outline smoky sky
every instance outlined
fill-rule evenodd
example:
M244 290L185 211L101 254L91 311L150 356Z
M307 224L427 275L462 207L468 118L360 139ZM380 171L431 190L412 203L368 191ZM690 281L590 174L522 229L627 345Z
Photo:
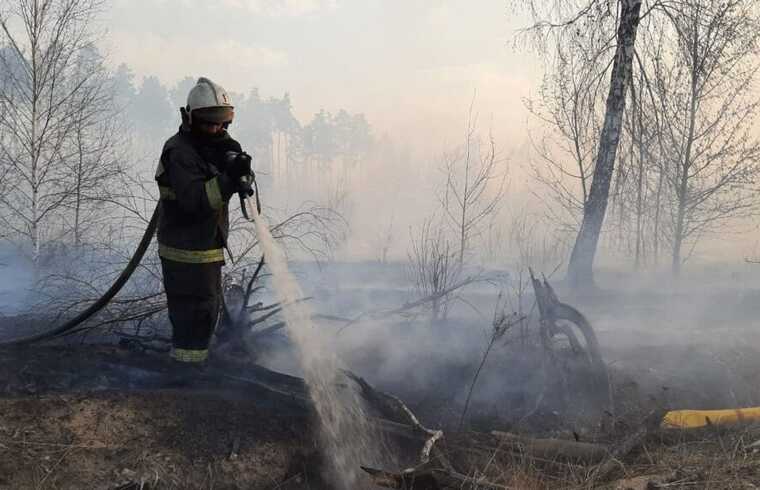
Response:
M498 138L508 144L520 143L526 116L521 99L529 94L539 78L533 56L513 49L513 34L527 23L500 0L469 1L333 0L114 0L106 7L103 18L106 33L102 41L112 64L127 63L138 76L156 75L166 84L172 84L186 76L209 76L233 91L245 93L257 86L262 94L278 96L289 92L300 117L308 117L319 110L343 108L353 113L365 113L378 131L394 135L415 132L433 148L459 136L471 100L475 98L488 125L492 125Z

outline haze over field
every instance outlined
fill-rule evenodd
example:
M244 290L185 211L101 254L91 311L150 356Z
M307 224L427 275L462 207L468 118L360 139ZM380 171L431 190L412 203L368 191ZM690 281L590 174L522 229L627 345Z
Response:
M414 182L398 191L406 208L419 208L418 201L431 202L440 184L441 155L463 145L469 108L473 104L479 138L491 132L502 160L501 170L509 173L509 198L503 203L515 213L554 214L556 210L546 211L547 190L535 181L536 166L546 165L534 149L549 127L526 108L526 99L538 100L544 71L541 57L518 32L532 23L526 12L503 0L487 0L474 5L465 1L415 1L265 0L204 2L189 0L138 1L115 0L105 9L101 24L107 31L100 44L113 68L123 62L134 72L136 85L142 77L156 76L166 87L173 87L187 76L209 75L236 93L247 95L255 88L264 98L290 94L293 114L303 123L321 110L335 113L340 108L354 114L364 114L376 137L388 136L413 159L397 166L388 155L364 163L364 181L351 176L354 236L361 235L351 257L370 258L364 242L369 239L361 228L370 216L356 207L376 208L385 196L378 188L410 180ZM753 256L757 243L756 228L752 220L728 220L729 240L708 232L691 256L712 261L728 250L741 257ZM407 242L404 232L396 232L398 244L391 255L405 259ZM421 221L428 211L418 210L413 219L396 223L401 231ZM298 192L298 183L289 183L287 190ZM240 107L239 114L244 117L246 108ZM562 234L572 242L572 233ZM409 214L390 211L395 216ZM549 147L561 144L554 140Z
M161 144L178 126L177 109L197 76L209 76L231 90L238 112L231 131L255 157L266 205L287 214L307 202L334 209L346 220L331 251L343 259L405 261L424 221L444 220L447 176L461 175L467 150L482 161L493 142L493 164L483 196L500 196L498 204L473 230L468 250L477 263L510 264L532 247L531 263L546 269L567 262L583 213L583 190L589 187L610 76L608 62L572 63L572 57L599 49L599 60L612 60L610 13L603 13L576 33L541 52L522 31L536 21L514 2L412 1L233 0L210 2L190 0L115 0L101 3L88 28L96 35L98 49L115 89L113 105L98 110L114 122L106 147L114 147L111 163L121 164L104 175L138 171L144 188L129 186L130 192L155 192L150 181ZM630 99L597 261L601 264L632 268L632 254L648 269L666 269L675 237L683 243L680 261L694 263L730 259L737 263L758 254L753 169L741 167L720 183L730 159L685 185L690 196L679 197L677 161L681 156L660 154L666 149L683 147L685 142L655 141L654 134L667 134L659 109L647 108L643 126L657 130L637 149L633 103ZM645 51L675 43L672 33L657 34L657 21L647 16L637 47L644 61L658 59ZM64 214L50 211L31 227L48 235L32 242L54 241L69 233ZM573 109L563 90L590 73L596 81L594 98ZM566 137L574 131L556 127L557 118L570 118L575 114L589 116L588 127L575 129L579 145ZM7 218L8 227L30 228L24 209L18 208ZM748 136L759 133L753 118L736 112ZM681 89L675 80L663 81L660 91L677 97ZM689 119L673 104L671 125ZM586 182L579 181L575 150L579 148ZM731 192L704 195L713 181ZM56 182L42 182L49 198L55 199ZM678 206L690 213L678 232ZM754 80L742 90L742 98L757 93ZM658 67L643 66L650 80ZM570 61L563 67L557 50Z

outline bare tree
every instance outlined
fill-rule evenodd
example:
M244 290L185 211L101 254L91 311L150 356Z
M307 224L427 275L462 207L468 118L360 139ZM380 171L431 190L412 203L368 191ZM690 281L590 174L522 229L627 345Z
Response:
M644 113L642 96L634 83L631 84L631 100L634 109L630 118L630 128L632 147L637 150L638 158L634 162L632 150L632 163L631 167L635 169L636 175L635 204L635 244L634 267L637 271L641 266L644 254L645 240L644 232L645 220L645 198L647 191L646 183L647 179L647 157L651 155L649 148L653 137L644 122ZM644 74L640 73L638 86L643 87L645 78Z
M412 280L419 296L432 298L433 320L446 318L453 285L459 281L466 269L466 255L474 239L484 232L489 220L493 218L504 195L507 175L506 170L500 171L499 166L504 162L497 158L495 143L491 134L485 146L477 135L477 118L473 111L474 99L469 109L464 141L463 145L444 154L442 169L445 181L438 194L440 209L427 218L416 232L411 232L411 246L408 252ZM465 282L473 282L471 276Z
M79 64L81 70L87 70L94 74L88 83L82 85L82 93L80 97L79 110L75 115L74 125L71 137L66 145L64 156L61 163L68 169L69 179L65 184L69 196L64 205L71 211L65 215L75 247L79 247L86 232L101 225L106 220L111 218L110 214L104 209L103 204L111 201L114 196L119 193L117 178L126 172L123 163L127 159L124 134L126 129L117 115L112 84L97 52L90 52L87 59L82 59Z
M447 293L458 280L462 271L458 261L458 253L446 235L444 227L440 220L433 216L425 220L420 228L417 236L411 235L411 247L409 253L410 272L417 294L421 297L432 297L432 320L446 319L450 297Z
M744 216L756 209L754 187L760 168L760 142L753 132L753 123L756 119L760 102L754 92L756 77L760 64L757 60L760 36L760 19L755 2L747 0L698 0L681 4L663 4L662 9L668 21L656 41L660 43L666 42L674 48L671 56L646 57L644 64L650 75L650 109L663 122L660 134L664 180L668 188L669 231L672 248L672 270L677 276L684 260L684 245L689 244L693 247L700 236L733 218Z
M754 93L757 69L760 7L750 0L699 0L692 2L649 1L642 15L640 2L617 1L617 44L606 117L593 170L595 176L583 208L584 216L571 258L568 277L574 285L589 284L593 277L591 269L607 204L613 201L617 219L609 225L617 231L607 239L634 257L634 267L640 268L650 250L653 263L657 263L665 244L671 247L671 268L676 275L703 235L755 212L754 185L759 171L760 145L751 130L759 105ZM588 36L590 26L604 27L603 1L552 3L552 10L540 10L540 3L528 2L537 21L532 31L542 40L564 40L549 51L561 61L564 52L581 53L569 41L580 35ZM546 183L560 196L563 191L568 210L585 195L584 173L562 173L556 170L578 167L574 154L570 165L552 157L551 161L539 151ZM548 119L559 135L572 143L574 134L562 129L571 128L566 117L560 127L555 120ZM554 106L567 108L561 115L573 114L573 98L564 97L565 104L556 104L556 92ZM565 64L564 77L555 72L552 76L561 80L577 80ZM643 30L637 27L642 17L648 20ZM627 98L633 110L624 114ZM566 184L574 178L581 181L578 186Z
M465 255L471 244L472 239L482 231L481 226L497 209L504 195L507 175L506 170L500 172L499 166L505 162L497 158L494 140L490 134L484 150L482 142L476 136L477 124L472 103L469 111L464 143L462 147L444 155L445 188L439 197L442 209L456 235L456 244L457 267L463 269L465 262Z
M603 102L604 75L608 68L606 60L598 55L604 52L608 38L603 27L587 33L578 31L561 40L555 40L551 55L547 60L549 67L536 97L523 100L526 107L545 128L537 139L531 138L534 153L539 158L531 164L535 180L542 185L542 200L548 207L549 216L565 231L576 233L580 225L583 209L588 198L594 161L603 115L600 110ZM549 199L545 198L547 189L549 193Z
M91 25L101 6L101 0L15 0L3 3L0 12L0 61L2 84L0 95L0 130L6 136L0 140L0 162L14 188L0 196L3 208L0 219L18 237L25 237L30 241L33 260L38 261L43 242L63 236L68 232L63 216L75 195L73 207L82 205L84 167L97 168L82 162L80 176L72 179L71 171L78 158L90 152L76 143L77 135L84 137L86 128L93 124L95 111L90 108L100 97L97 87L104 68L101 63L93 58L95 51ZM81 63L86 60L90 69L82 69ZM81 220L76 226L81 230Z
M626 94L631 77L635 42L640 16L642 0L619 0L615 2L616 12L611 11L611 3L592 0L585 2L550 2L548 9L543 3L530 0L527 4L536 21L531 31L544 40L548 31L561 41L570 33L596 29L600 23L612 17L616 18L616 45L610 75L610 85L607 97L605 117L599 140L599 147L595 161L592 181L583 210L583 220L571 256L568 268L568 279L574 286L590 286L593 282L593 264L608 203L626 101Z
M593 282L593 263L606 211L618 144L620 137L622 118L626 101L626 93L631 76L635 42L641 7L641 0L619 0L620 9L617 36L617 46L611 76L610 88L607 100L607 107L589 197L584 208L584 217L571 256L568 268L568 278L571 284L579 286L590 286Z

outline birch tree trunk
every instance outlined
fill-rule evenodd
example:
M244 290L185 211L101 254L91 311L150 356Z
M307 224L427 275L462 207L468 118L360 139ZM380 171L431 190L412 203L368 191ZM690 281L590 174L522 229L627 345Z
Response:
M593 264L606 211L618 144L620 139L623 113L625 108L626 92L631 79L635 40L638 26L640 20L641 0L620 0L620 19L617 31L617 46L611 76L605 119L601 134L598 153L588 200L584 207L583 221L572 252L568 268L568 281L572 287L593 287Z

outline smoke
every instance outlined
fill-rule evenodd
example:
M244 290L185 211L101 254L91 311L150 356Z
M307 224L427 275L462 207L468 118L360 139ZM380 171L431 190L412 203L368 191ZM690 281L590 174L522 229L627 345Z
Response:
M726 269L721 277L706 268L705 273L714 280L679 284L635 278L630 274L600 272L599 278L603 291L581 297L565 287L561 278L550 279L561 300L577 307L592 322L611 376L615 417L638 417L642 411L654 408L677 409L716 409L760 404L760 393L754 381L760 350L755 333L760 323L755 314L760 272L745 267L742 274ZM415 298L403 263L333 262L318 267L311 263L294 263L306 295L311 296L315 330L346 366L380 389L399 395L430 427L456 429L473 377L491 339L493 313L499 290L507 291L509 309L518 310L517 275L499 284L480 283L461 290L461 301L456 301L446 321L432 323L429 310L422 308L391 316L367 314L393 310ZM564 345L560 358L565 380L558 384L557 371L546 369L545 355L536 336L537 326L531 290L523 292L522 309L531 316L525 333L518 324L494 344L475 386L465 424L485 430L512 429L514 424L526 424L522 417L535 411L536 417L525 428L550 431L570 428L580 431L598 430L598 423L609 419L592 391L585 391L583 363ZM266 347L261 362L276 369L289 369L289 350L282 345Z
M0 249L0 313L7 315L12 315L21 312L30 301L32 294L31 290L34 284L35 278L33 265L27 260L19 255L9 247Z
M637 277L629 275L627 281L620 281L620 273L600 273L600 281L608 292L600 297L573 296L570 292L565 292L567 300L576 303L594 323L606 360L610 366L637 381L643 397L649 397L669 408L720 408L744 406L760 403L760 392L754 379L760 347L756 334L759 323L756 312L760 271L748 264L731 266L725 264L720 267L692 267L687 275L679 280L660 277Z

